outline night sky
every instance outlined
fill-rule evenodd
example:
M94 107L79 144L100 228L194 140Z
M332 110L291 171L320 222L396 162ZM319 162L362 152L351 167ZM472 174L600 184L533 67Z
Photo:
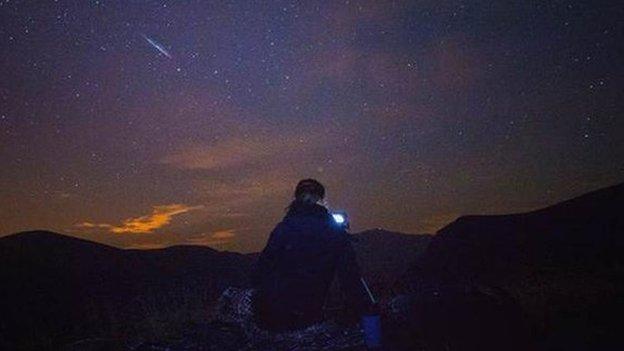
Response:
M431 233L460 215L506 213L531 210L624 180L624 7L619 1L409 1L250 2L210 1L5 1L0 3L0 236L31 229L48 229L121 247L150 248L179 244L197 244L244 252L261 250L272 227L281 219L299 178L315 177L326 185L329 206L349 212L354 231L378 227L409 233Z

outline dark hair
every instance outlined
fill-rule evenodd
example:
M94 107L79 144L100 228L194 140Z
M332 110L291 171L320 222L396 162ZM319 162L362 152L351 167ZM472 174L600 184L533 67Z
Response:
M320 199L323 199L325 195L325 189L323 185L318 181L314 179L308 178L310 179L304 179L298 182L295 191L294 197L297 199L303 198L305 194L317 195Z

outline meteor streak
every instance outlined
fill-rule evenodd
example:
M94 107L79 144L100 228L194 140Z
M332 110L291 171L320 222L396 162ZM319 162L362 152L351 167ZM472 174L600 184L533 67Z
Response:
M145 35L146 34L141 34L144 39L153 47L155 48L161 53L170 59L172 59L172 57L171 55L161 44Z

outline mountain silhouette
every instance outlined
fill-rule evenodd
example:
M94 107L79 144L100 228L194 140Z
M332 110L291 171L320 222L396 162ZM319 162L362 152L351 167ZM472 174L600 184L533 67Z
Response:
M619 317L624 313L621 298L624 294L623 273L624 183L599 190L536 211L509 215L460 217L433 235L414 235L395 233L377 229L351 235L363 273L374 293L384 301L391 301L387 311L385 333L396 349L453 350L487 350L618 349ZM129 339L153 351L171 343L166 341L176 337L179 345L203 345L215 342L214 349L236 349L245 343L239 331L223 329L209 321L218 295L228 286L249 286L249 274L258 255L222 252L201 246L178 246L152 250L125 250L47 231L31 231L0 237L0 349L57 349L64 345L80 345L69 349L86 349L95 344L81 340L122 340L112 349L142 349L127 346ZM185 332L194 331L194 336L179 338ZM189 349L180 346L168 349Z
M583 270L612 267L622 263L624 248L624 183L598 190L555 205L531 212L508 215L462 217L438 231L426 251L419 259L413 268L412 276L422 279L449 280L463 280L482 283L499 283L516 278L525 272L548 269L577 267Z
M34 231L20 233L0 238L0 277L3 287L0 291L0 313L2 320L0 327L0 349L12 349L39 336L52 339L48 345L37 344L33 339L33 349L42 346L53 348L79 336L88 336L104 329L120 337L125 333L136 333L140 332L126 327L152 324L171 313L188 314L184 318L193 319L189 314L209 314L211 304L225 287L245 285L251 261L245 255L218 251L205 247L180 246L154 250L124 250L47 231Z
M374 229L357 233L353 235L354 241L353 245L363 274L374 293L380 297L383 297L392 295L392 287L397 280L404 274L407 267L419 257L425 250L432 239L432 235L424 234L416 235L393 232L381 229Z
M439 329L428 334L434 334L442 329L445 336L453 334L462 335L469 329L469 334L495 335L501 332L470 327L485 325L470 318L479 312L456 313L447 318L448 310L432 308L435 304L457 311L468 311L467 305L474 305L475 296L484 301L492 297L493 304L503 302L508 310L515 309L511 301L515 300L530 324L537 348L577 350L596 349L612 349L618 342L618 320L624 311L621 297L624 292L624 237L624 183L592 192L536 211L509 215L461 217L437 232L424 253L418 258L401 280L416 297L418 306L428 308L427 312L419 311L429 327ZM519 328L522 323L519 319L514 328ZM502 323L509 318L498 318Z
M169 329L171 318L179 319L181 328L190 321L202 321L209 318L217 298L227 286L247 286L249 274L258 254L242 254L218 251L204 246L178 246L149 250L121 249L49 231L28 231L0 238L0 281L4 282L0 294L0 349L22 347L38 349L42 347L55 348L77 339L105 333L123 339L161 329ZM376 293L384 294L409 263L415 259L429 240L429 236L417 236L374 230L355 234L355 248L361 258L362 267ZM179 331L165 330L165 334Z

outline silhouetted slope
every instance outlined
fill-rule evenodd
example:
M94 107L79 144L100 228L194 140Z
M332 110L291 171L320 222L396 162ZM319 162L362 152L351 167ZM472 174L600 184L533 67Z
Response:
M611 267L622 262L624 217L624 183L593 192L540 210L520 214L496 216L470 216L462 217L440 230L435 236L427 250L416 265L421 276L439 279L463 280L483 282L497 282L514 278L525 271L557 266L563 267L588 265L586 268Z
M104 332L121 336L133 334L133 329L148 323L158 323L174 314L191 313L208 314L212 303L226 286L247 284L247 274L251 261L243 255L216 251L205 247L174 247L157 250L124 250L46 231L17 233L0 239L0 280L2 284L0 291L0 348L11 348L18 344L24 346L24 340L31 340L33 348L42 347L46 339L54 339L52 347L77 336L86 337ZM191 315L184 318L191 320Z
M431 240L432 236L425 234L417 235L392 232L381 229L375 229L354 234L355 242L353 243L363 275L375 293L380 296L386 296L391 294L391 288L396 281L403 275L407 267L423 253Z
M624 311L622 296L624 292L624 183L590 193L540 210L519 214L495 216L471 216L461 217L438 232L423 255L417 260L403 280L418 295L418 305L428 307L430 313L419 312L428 325L451 325L452 321L444 319L442 309L430 309L435 305L427 301L439 301L460 311L467 306L454 304L458 299L443 296L457 296L456 291L482 291L487 295L492 291L499 291L493 296L502 301L512 298L518 302L534 329L533 336L541 349L567 349L571 350L606 349L622 346L618 335L619 319ZM460 333L461 329L451 328L442 334ZM453 319L468 320L458 312ZM491 332L474 330L474 334L482 332L486 335Z
M0 349L25 348L29 349L54 348L76 340L103 336L119 338L123 340L158 331L163 332L156 339L171 334L176 336L180 328L194 322L206 322L215 301L226 286L248 285L248 275L257 255L220 252L207 247L195 246L178 246L152 250L125 250L47 231L30 231L0 238L0 306ZM423 251L430 239L428 235L408 235L379 230L356 233L354 246L358 254L363 272L377 295L382 296L410 262Z

